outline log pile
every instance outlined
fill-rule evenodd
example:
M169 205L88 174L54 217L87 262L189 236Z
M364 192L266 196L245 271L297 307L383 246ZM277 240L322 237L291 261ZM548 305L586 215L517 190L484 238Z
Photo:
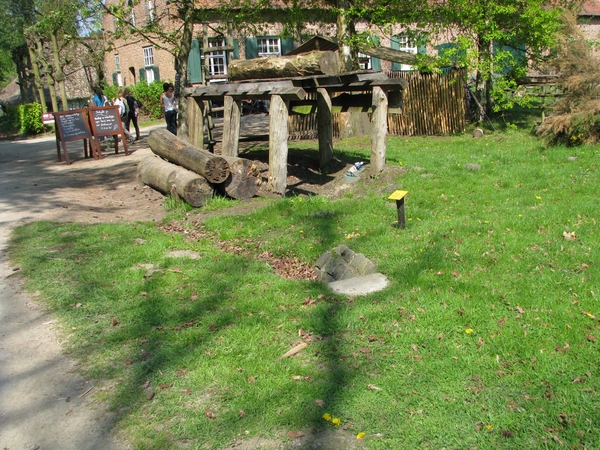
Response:
M165 129L158 129L151 132L148 139L151 150L156 156L149 156L140 161L138 168L138 176L140 181L165 194L171 193L181 198L194 207L204 206L217 193L236 199L249 199L257 194L260 183L260 173L257 167L252 161L243 158L228 156L218 156L187 143Z
M301 77L317 75L335 75L339 74L341 70L339 58L335 52L329 51L312 51L312 52L296 55L291 55L272 57L262 57L245 60L233 60L229 63L228 68L230 79L234 81L240 80Z

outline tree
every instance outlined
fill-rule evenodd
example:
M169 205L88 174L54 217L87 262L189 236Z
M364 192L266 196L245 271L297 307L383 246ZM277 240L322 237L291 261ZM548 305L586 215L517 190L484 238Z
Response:
M138 24L132 18L133 1L125 0L119 0L108 5L102 3L105 12L113 16L117 21L116 31L105 33L110 42L120 39L126 40L134 38L141 38L157 48L165 50L173 56L175 72L180 78L180 83L176 86L180 89L174 93L177 97L182 98L182 91L188 84L188 57L191 49L194 23L201 20L201 16L196 12L194 0L174 0L169 3L174 9L175 13L174 17L171 16L172 10L163 9L155 12L154 20L147 20L142 24ZM187 102L179 100L178 105L179 120L178 125L178 135L186 140L188 135L187 110Z
M46 82L52 95L53 107L57 110L56 94L52 94L55 81L58 86L62 101L63 108L67 108L67 100L64 85L64 74L62 69L67 65L72 55L65 54L65 49L82 37L98 29L99 20L98 9L93 7L85 0L0 0L0 22L4 32L0 37L0 50L11 52L13 61L16 65L23 101L29 101L30 84L37 84L37 90L33 91L37 101L44 104L43 83ZM32 69L34 74L29 73Z
M0 34L0 48L4 54L10 55L18 76L21 93L23 99L28 99L28 96L30 79L27 68L29 63L29 58L24 35L24 28L35 22L35 9L33 0L0 0L0 26L2 30ZM5 60L5 65L8 66L9 62Z
M445 64L453 64L467 67L474 76L474 84L480 103L485 106L485 111L489 114L494 106L494 96L497 101L506 89L515 88L518 79L530 69L538 66L543 62L556 46L562 25L562 7L575 8L581 5L581 1L527 0L448 0L441 2L430 2L427 14L431 23L432 37L445 36L451 43L445 48L440 63ZM496 108L503 107L496 102Z

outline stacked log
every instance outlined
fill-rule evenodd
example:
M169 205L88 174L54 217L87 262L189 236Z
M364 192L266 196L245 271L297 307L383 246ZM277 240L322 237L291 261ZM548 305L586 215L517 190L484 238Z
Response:
M341 72L340 61L336 53L332 51L313 51L308 53L273 57L262 57L244 60L233 60L229 63L228 68L229 75L231 80L242 80L297 77L317 75L335 75Z
M220 183L225 181L228 177L230 173L230 169L226 160L218 156L205 152L194 146L189 144L176 136L165 129L158 129L150 132L148 142L153 152L158 155L169 161L193 171L205 177L210 183Z
M214 194L214 190L210 183L203 177L193 172L164 160L155 156L148 156L139 162L138 167L138 178L145 184L165 194L175 194L192 206L197 207L205 206Z
M222 155L221 157L227 161L230 167L230 174L226 181L222 183L213 185L218 193L236 199L249 199L253 197L257 194L260 184L260 172L257 166L250 160L242 158Z
M249 199L257 194L260 183L260 172L255 164L247 159L230 156L218 156L187 143L164 129L158 129L151 132L148 139L151 150L157 155L171 162L163 161L152 156L141 161L138 169L140 180L163 193L170 192L174 185L178 195L193 206L203 206L212 195L207 191L215 192L236 199ZM187 198L197 203L203 203L196 205L191 203ZM191 193L194 189L199 191L195 194ZM204 181L197 181L200 177Z

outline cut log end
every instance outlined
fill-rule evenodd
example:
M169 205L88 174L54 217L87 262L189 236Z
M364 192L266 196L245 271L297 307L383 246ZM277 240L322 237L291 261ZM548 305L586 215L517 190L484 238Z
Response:
M215 157L209 161L206 165L206 171L205 175L208 181L215 183L221 183L225 181L228 177L230 173L229 169L229 165L225 159L219 157Z

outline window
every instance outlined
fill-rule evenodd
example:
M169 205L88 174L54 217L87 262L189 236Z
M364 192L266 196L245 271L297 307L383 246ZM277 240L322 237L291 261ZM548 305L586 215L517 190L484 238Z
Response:
M146 22L149 23L153 22L155 19L155 9L154 0L148 0L144 2L145 8Z
M155 75L154 77L155 72L153 68L150 67L145 69L145 76L147 84L150 84L155 81Z
M414 54L418 54L418 49L416 43L411 41L408 35L397 35L392 37L392 48L398 50L409 53ZM401 71L413 70L413 66L411 65L393 63L393 70L403 70Z
M120 54L116 54L114 55L115 61L115 72L113 75L113 84L117 86L123 86L123 78L121 72Z
M150 47L143 47L144 62L144 66L148 67L149 66L153 66L154 62L153 47L149 46Z
M359 52L358 54L359 64L360 69L365 70L367 70L372 69L371 62L371 57L368 55Z
M131 10L130 11L130 20L132 27L136 27L136 20L134 6L134 2L131 0L128 1L128 6Z
M226 52L223 50L219 50L217 51L212 51L207 53L209 64L209 74L212 76L227 75L227 61ZM214 39L209 39L209 47L221 47L226 45L224 38L218 38Z
M280 38L258 38L258 56L281 56Z

